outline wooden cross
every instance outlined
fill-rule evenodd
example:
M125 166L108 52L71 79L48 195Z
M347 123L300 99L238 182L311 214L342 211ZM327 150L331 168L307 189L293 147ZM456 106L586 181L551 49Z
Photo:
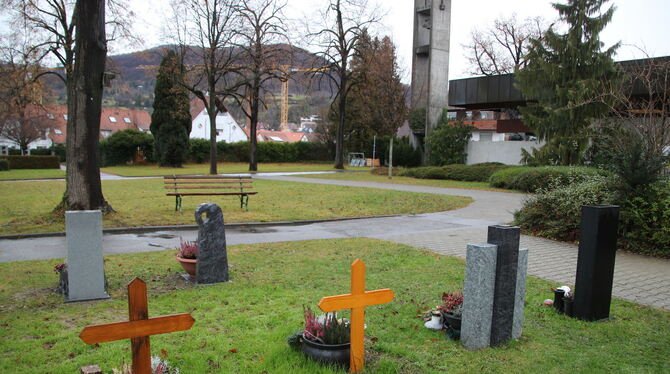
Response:
M190 329L195 321L189 313L178 314L158 317L148 318L148 308L146 283L139 278L135 278L128 286L129 321L88 326L83 329L79 336L86 344L92 344L127 339L131 339L132 357L132 374L151 374L151 362L149 337L153 335L186 330Z
M351 309L350 336L350 372L355 373L363 370L365 357L364 350L364 333L365 307L368 306L387 303L393 300L394 294L392 290L388 289L383 289L371 291L365 291L365 263L357 258L351 265L351 293L341 295L326 297L322 298L318 304L319 308L324 312L330 312L345 309Z

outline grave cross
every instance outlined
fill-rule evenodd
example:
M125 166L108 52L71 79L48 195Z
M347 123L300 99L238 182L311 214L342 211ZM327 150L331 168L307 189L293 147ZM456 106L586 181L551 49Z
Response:
M129 312L130 321L87 326L82 331L79 336L86 344L92 344L127 339L131 339L132 357L132 373L137 374L151 374L151 362L149 337L153 335L186 330L190 329L195 321L189 313L178 314L158 317L148 318L148 309L146 283L139 278L135 278L128 286Z
M364 331L365 307L368 306L382 304L390 302L394 297L393 291L389 289L383 289L371 291L365 291L365 263L357 258L351 265L351 293L341 295L326 297L322 298L318 304L319 308L324 312L330 312L345 309L351 309L350 336L350 373L361 372L364 368Z

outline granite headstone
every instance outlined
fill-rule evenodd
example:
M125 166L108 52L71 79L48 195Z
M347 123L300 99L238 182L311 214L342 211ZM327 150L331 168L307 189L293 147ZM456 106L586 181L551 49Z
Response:
M573 309L574 317L589 321L595 321L609 318L616 250L619 214L619 206L582 206L581 232L578 255Z
M471 350L484 348L490 346L490 337L493 306L497 252L496 245L484 243L467 244L466 264L463 293L464 297L462 310L461 340L464 347Z
M195 217L196 221L199 226L198 235L198 259L196 269L196 280L197 284L209 284L223 282L227 282L229 278L228 262L223 213L220 207L213 203L203 203L195 210Z
M84 210L80 211L66 211L65 215L66 227L67 267L67 283L66 302L93 300L109 298L105 290L105 279L102 246L102 215L100 210Z
M500 345L511 339L515 304L515 299L519 253L520 227L506 226L494 225L496 226L489 226L488 231L487 243L497 245L497 253L493 307L491 338L491 345L494 346Z

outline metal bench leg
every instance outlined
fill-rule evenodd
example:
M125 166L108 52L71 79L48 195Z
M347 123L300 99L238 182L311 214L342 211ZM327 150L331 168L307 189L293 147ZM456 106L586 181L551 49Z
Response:
M181 214L182 210L182 199L181 195L176 195L176 200L175 211L179 211Z
M248 200L249 196L247 195L240 195L241 209L246 209L244 210L248 211Z

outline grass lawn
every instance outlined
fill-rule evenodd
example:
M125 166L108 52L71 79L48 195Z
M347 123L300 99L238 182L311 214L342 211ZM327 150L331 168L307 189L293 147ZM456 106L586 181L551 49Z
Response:
M137 275L148 283L150 316L191 312L196 321L191 330L151 337L151 347L154 354L164 353L167 360L181 368L182 373L337 373L331 369L318 366L287 346L284 338L302 327L302 306L310 304L314 309L321 297L345 293L349 290L349 264L358 257L367 263L367 290L390 287L397 294L393 303L366 308L366 373L666 373L670 371L670 313L614 299L610 312L614 319L603 323L582 322L556 313L551 307L541 306L542 300L551 296L551 282L528 277L524 329L521 339L499 347L472 352L463 349L459 342L447 341L442 333L425 329L419 315L437 304L442 292L462 288L464 261L409 247L371 239L352 239L280 243L228 247L232 282L203 287L192 286L180 278L173 251L106 256L106 269L111 300L63 304L61 296L51 292L58 280L52 268L59 260L1 263L0 270L5 275L0 287L0 373L74 373L82 365L99 364L106 373L130 360L130 342L124 341L87 345L77 337L85 325L125 321L128 317L125 285Z
M503 192L510 192L514 193L518 191L491 187L487 182L458 181L452 180L423 179L408 177L394 176L389 180L387 176L377 175L369 173L339 173L337 174L301 175L298 177L309 178L328 179L373 182L412 185L451 188L470 189Z
M25 179L33 179L56 178L65 178L65 171L58 169L13 169L15 170L4 171L0 171L0 180Z
M209 174L209 163L201 164L186 164L181 168L174 168L160 167L156 165L118 166L106 167L101 169L102 172L123 176L153 176L172 175ZM332 163L258 163L258 172L290 172L313 171L335 171ZM223 163L218 163L217 170L219 174L236 173L248 173L248 163L238 163L227 162ZM351 167L347 166L347 170L364 170L369 169L362 167Z
M276 221L431 212L462 208L471 202L471 198L338 186L316 186L312 184L261 180L255 180L253 189L259 193L249 198L249 212L241 210L238 196L186 196L183 200L183 214L174 211L175 197L166 196L162 178L129 180L106 180L102 182L104 196L118 213L106 215L103 219L103 227L122 227L185 224L195 224L193 216L194 209L202 202L216 202L223 209L226 222L272 222ZM50 213L62 197L65 186L64 181L40 181L36 182L10 182L0 183L0 234L60 231L64 229L64 219Z

